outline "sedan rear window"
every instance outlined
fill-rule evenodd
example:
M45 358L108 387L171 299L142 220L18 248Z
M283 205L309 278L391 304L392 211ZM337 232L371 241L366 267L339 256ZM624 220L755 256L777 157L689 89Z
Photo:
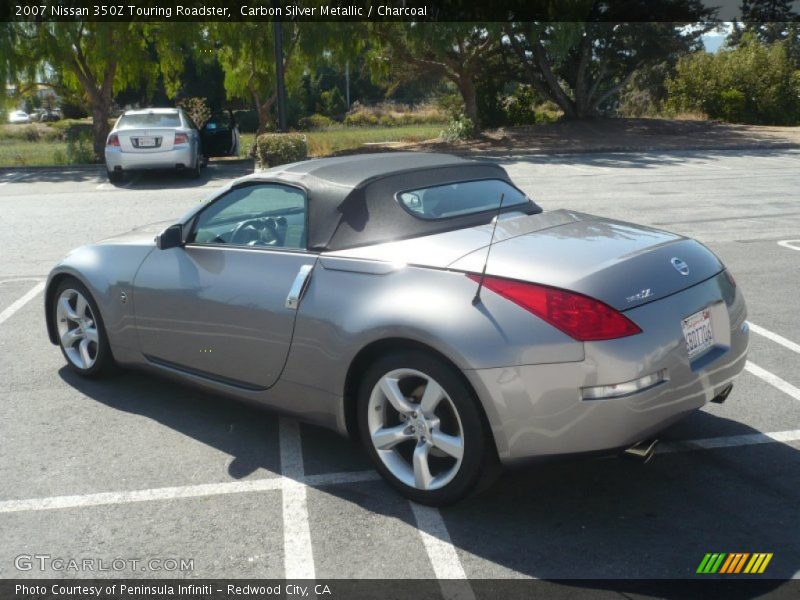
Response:
M528 199L522 192L507 182L499 179L488 179L486 180L467 181L435 186L402 192L397 195L400 204L413 215L423 219L442 219L499 209L501 198L503 207L527 203Z
M117 128L142 128L165 127L174 128L181 127L181 121L178 112L172 113L157 113L139 114L123 115L118 123Z

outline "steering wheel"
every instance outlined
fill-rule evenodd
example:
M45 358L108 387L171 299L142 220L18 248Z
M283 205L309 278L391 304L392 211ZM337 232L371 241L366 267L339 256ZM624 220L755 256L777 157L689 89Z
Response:
M231 235L230 244L247 245L273 245L277 244L279 240L276 225L272 219L268 219L265 221L261 219L249 219L238 224L234 229Z
M229 243L243 245L250 245L261 240L260 230L255 225L255 220L250 219L242 222L237 225L232 232Z

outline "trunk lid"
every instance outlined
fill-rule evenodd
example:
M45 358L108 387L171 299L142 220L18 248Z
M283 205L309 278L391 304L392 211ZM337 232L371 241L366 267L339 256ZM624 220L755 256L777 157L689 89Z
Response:
M714 254L698 242L676 234L633 224L568 211L554 211L548 214L565 213L573 218L559 225L495 241L492 247L486 271L489 275L533 282L578 292L594 298L622 311L662 298L690 287L716 274L724 268ZM486 256L485 246L460 258L448 265L450 269L481 273Z

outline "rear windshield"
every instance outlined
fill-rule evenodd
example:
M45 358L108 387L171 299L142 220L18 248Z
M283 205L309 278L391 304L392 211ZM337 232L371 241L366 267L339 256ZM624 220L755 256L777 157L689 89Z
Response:
M488 179L487 180L467 181L435 186L402 192L397 195L398 200L403 207L413 215L423 219L442 219L498 209L502 198L502 207L527 203L528 199L522 192L504 180Z
M141 114L123 115L120 119L117 128L130 128L177 127L181 127L181 121L178 112L172 113L159 113Z

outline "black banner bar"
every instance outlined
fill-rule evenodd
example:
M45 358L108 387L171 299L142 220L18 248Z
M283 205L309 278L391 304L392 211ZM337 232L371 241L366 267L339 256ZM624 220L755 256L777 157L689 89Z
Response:
M70 21L270 21L277 18L299 21L431 21L500 22L519 21L564 22L693 22L707 20L748 20L742 13L740 0L560 0L556 2L549 0L277 0L4 0L0 5L0 21ZM800 0L793 0L792 5L796 13L800 13Z
M262 600L271 598L294 599L310 598L338 600L370 599L381 600L431 600L475 595L476 600L529 600L533 598L546 598L550 600L579 600L598 597L612 598L619 594L644 598L688 599L699 598L720 598L735 600L759 597L780 600L799 597L800 580L772 580L746 576L699 576L688 580L489 580L355 580L351 579L285 580L207 580L150 580L78 579L0 580L0 597L4 600L83 600L91 598L100 600Z

